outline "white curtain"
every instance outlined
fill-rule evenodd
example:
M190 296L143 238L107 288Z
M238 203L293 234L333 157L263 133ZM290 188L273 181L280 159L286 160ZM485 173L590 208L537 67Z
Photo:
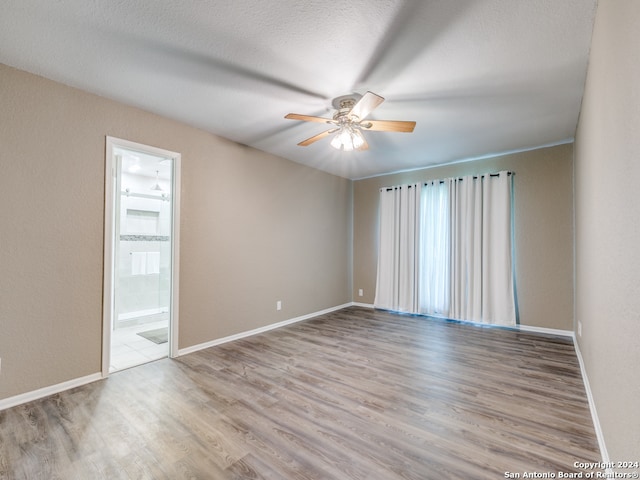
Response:
M507 172L500 172L499 176L485 176L483 183L483 217L485 226L483 230L483 298L483 319L495 324L511 326L516 324L515 282L514 275L513 252L512 205L512 180Z
M473 177L448 179L450 195L451 257L451 274L450 278L451 300L449 318L468 320L478 322L482 322L482 215L482 190L478 186L482 183L474 181Z
M375 307L404 312L444 316L449 318L501 325L516 325L516 317L512 256L512 183L508 171L496 174L451 179L415 185L380 189L379 250Z
M419 313L433 315L447 316L449 311L450 287L450 270L449 225L448 186L445 182L437 181L431 181L423 185L420 221L420 256L419 263L421 267L419 277Z
M511 180L506 171L497 174L449 180L450 195L451 257L451 275L450 280L451 298L449 318L502 325L515 325L516 319L513 281L511 207Z
M374 306L379 308L403 312L417 312L418 304L419 240L420 233L419 222L421 192L422 184L416 184L390 188L380 189L379 243L378 248L377 285Z

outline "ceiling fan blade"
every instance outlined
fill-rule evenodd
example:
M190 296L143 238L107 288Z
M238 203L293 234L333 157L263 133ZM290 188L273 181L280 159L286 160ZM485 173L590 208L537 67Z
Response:
M376 131L407 132L413 132L416 122L412 121L401 121L379 120L370 120L360 124L360 127L367 130Z
M298 146L307 146L315 142L324 138L337 131L339 129L330 129L307 139L299 143L298 142Z
M361 97L348 114L350 116L356 116L360 120L364 119L368 115L384 101L384 98L380 96L368 91Z
M290 113L285 116L286 119L300 120L309 122L328 123L335 123L333 119L326 118L314 116L305 115Z

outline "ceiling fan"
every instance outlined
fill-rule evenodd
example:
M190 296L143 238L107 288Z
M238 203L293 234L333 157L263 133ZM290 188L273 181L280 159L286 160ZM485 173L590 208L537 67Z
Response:
M290 113L284 117L290 119L330 124L336 126L298 143L299 146L306 146L335 133L331 143L334 148L347 151L354 150L368 150L368 145L362 133L362 129L376 131L405 132L413 132L416 122L412 121L372 120L363 121L367 116L384 101L383 97L368 91L364 95L350 94L335 98L332 102L333 107L337 110L332 119L328 118Z

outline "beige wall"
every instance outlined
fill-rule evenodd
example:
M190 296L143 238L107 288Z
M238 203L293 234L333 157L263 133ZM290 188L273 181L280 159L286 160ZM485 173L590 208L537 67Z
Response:
M576 138L575 180L576 188L576 320L582 324L582 334L577 336L610 460L640 459L640 166L640 24L640 2L633 0L605 0L599 2L593 35L590 61L582 110Z
M572 145L561 145L531 151L445 166L365 179L354 182L354 246L353 301L372 304L375 296L377 257L377 235L378 191L380 187L397 185L427 180L507 170L514 171L516 264L516 276L520 321L524 325L573 331L573 222ZM364 296L358 296L358 289L364 289Z
M99 372L101 359L105 136L113 136L182 153L182 186L180 278L180 349L350 302L351 182L233 143L188 126L4 66L0 66L0 330L0 399L31 391ZM275 312L276 300L283 301L283 310Z

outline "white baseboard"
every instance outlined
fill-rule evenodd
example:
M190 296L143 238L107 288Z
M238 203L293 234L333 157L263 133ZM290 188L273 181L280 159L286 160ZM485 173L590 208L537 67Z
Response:
M600 424L591 390L583 360L579 346L574 335L574 346L579 363L585 389L595 430L598 443L602 458L602 462L608 464L610 461L606 447L602 430ZM613 472L609 469L607 469L608 472Z
M182 349L179 350L177 356L181 356L218 345L226 343L258 334L282 327L328 313L354 305L350 302L345 304L286 320L265 326L225 337L207 342Z
M353 302L349 305L354 306L355 306L367 308L374 309L374 305L373 304L369 304L357 302Z
M22 394L0 400L0 410L7 409L22 404L49 396L58 393L99 380L103 378L101 373L95 373L87 376L78 378Z
M554 335L563 336L574 338L574 334L573 331L567 330L555 329L543 327L539 327L524 325L518 325L514 327L522 331L532 332L537 333L541 333ZM575 344L575 338L574 341Z

